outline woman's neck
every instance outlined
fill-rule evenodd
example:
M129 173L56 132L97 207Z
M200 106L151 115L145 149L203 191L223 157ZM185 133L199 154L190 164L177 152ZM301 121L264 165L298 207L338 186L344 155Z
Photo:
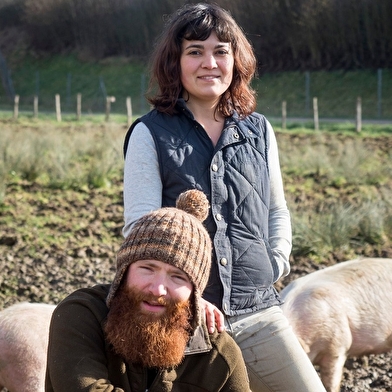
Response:
M196 121L200 123L203 127L210 138L214 146L215 146L220 137L223 129L225 117L217 110L217 106L220 100L208 101L195 101L194 99L186 102L187 107L192 113Z

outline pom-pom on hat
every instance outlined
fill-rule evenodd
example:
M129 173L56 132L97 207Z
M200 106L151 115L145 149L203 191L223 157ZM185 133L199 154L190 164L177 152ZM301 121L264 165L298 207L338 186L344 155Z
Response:
M152 259L164 262L183 270L188 276L194 287L193 303L194 309L194 325L198 325L200 321L200 314L199 303L200 297L206 286L211 266L211 241L208 233L202 223L208 215L209 203L204 193L197 190L189 190L179 195L175 207L167 207L150 212L139 219L134 225L130 233L121 246L117 254L117 270L107 298L108 308L120 285L127 268L135 261Z

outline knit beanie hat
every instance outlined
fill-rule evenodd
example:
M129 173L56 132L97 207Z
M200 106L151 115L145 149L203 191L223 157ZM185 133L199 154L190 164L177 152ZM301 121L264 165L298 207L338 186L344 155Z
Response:
M193 285L193 301L194 313L193 326L199 325L201 317L199 303L200 297L206 286L209 276L211 264L211 241L208 233L202 223L206 218L208 214L209 203L204 193L197 190L191 190L181 193L176 202L176 208L172 207L163 208L150 212L139 219L134 225L130 233L121 246L117 254L117 270L107 298L107 306L110 307L111 302L119 287L126 271L130 264L139 260L155 259L177 267L186 273Z

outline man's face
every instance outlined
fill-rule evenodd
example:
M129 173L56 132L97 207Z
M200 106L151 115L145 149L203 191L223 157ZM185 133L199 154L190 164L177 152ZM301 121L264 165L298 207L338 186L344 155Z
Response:
M192 284L186 274L174 267L156 260L144 260L136 262L129 267L123 284L112 301L105 328L106 337L113 346L115 352L131 363L139 363L146 367L152 367L165 368L178 365L184 356L184 350L189 338L191 313L190 306L190 296L192 292Z
M169 300L177 302L181 302L189 300L193 290L193 286L187 275L183 271L178 268L157 260L140 260L131 264L127 271L125 283L126 287L128 287L148 295L146 300L141 302L140 307L141 311L149 314L162 315L166 312L165 302Z

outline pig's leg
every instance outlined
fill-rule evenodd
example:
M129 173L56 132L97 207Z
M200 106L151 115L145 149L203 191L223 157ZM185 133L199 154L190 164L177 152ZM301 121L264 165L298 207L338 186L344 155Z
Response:
M351 333L346 330L341 336L337 335L337 338L332 341L327 351L319 361L320 377L327 391L328 392L340 392L340 385L343 373L343 368L347 358L347 353L351 343ZM341 328L340 331L336 331L337 334L342 333ZM349 328L348 324L346 328Z

